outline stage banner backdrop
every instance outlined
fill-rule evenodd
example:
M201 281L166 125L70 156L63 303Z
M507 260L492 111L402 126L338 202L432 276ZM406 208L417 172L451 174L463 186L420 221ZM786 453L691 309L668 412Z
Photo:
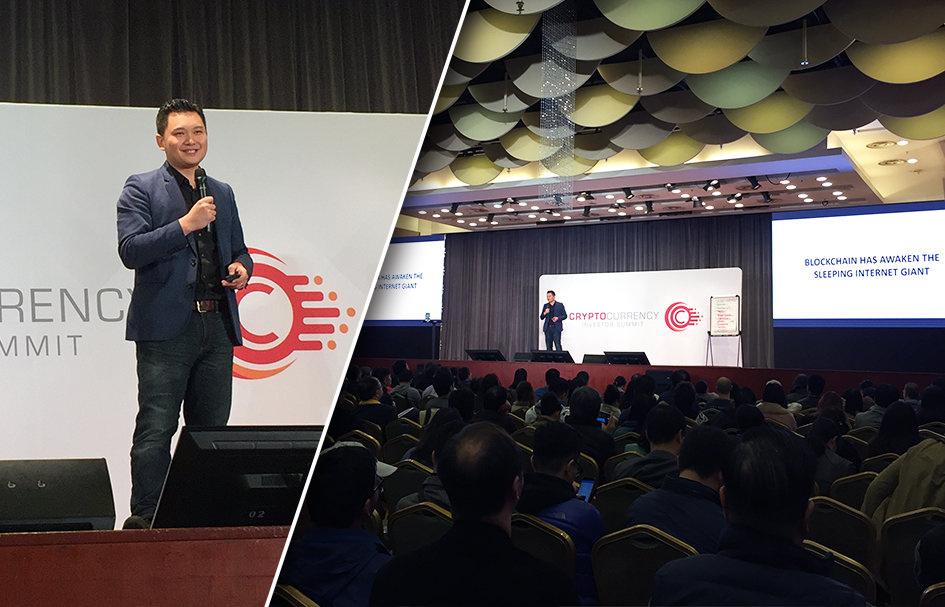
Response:
M566 306L567 318L563 325L562 347L570 353L575 362L581 362L585 354L601 354L605 352L645 352L651 364L671 366L705 365L707 360L710 299L714 296L742 295L742 271L739 267L689 270L543 275L539 279L539 296L535 306L535 318L541 324L540 311L549 290L555 291L557 300ZM738 366L741 362L737 356L738 337L712 337L712 354L715 365ZM539 329L539 349L545 349L544 335Z
M0 250L4 261L0 281L0 459L107 458L119 523L128 515L130 490L129 454L137 406L134 344L125 340L125 322L134 273L122 266L117 253L116 202L127 176L161 167L165 157L155 144L155 109L0 104L0 127L7 141L0 153ZM414 115L207 110L209 152L203 165L209 175L232 185L247 242L255 263L255 276L238 297L246 345L236 350L231 425L325 424L396 213L427 117ZM378 133L384 133L384 146L377 144Z

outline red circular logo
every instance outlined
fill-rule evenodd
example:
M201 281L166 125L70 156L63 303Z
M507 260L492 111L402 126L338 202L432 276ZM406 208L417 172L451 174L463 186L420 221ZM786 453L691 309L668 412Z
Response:
M668 327L675 332L679 332L684 330L688 327L698 324L702 320L702 315L694 308L689 306L682 302L677 302L670 305L665 312L665 321Z

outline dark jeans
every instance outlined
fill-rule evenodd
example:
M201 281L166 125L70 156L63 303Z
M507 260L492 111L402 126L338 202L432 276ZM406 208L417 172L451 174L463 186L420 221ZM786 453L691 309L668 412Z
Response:
M132 485L131 510L133 515L150 515L154 512L170 462L170 442L177 430L182 401L185 424L200 426L224 426L228 421L231 403L233 346L225 326L225 315L217 312L201 313L194 311L182 332L168 341L136 341L139 410L137 416L131 452Z
M559 352L562 350L561 341L561 331L550 327L545 332L546 350L552 350L556 348Z

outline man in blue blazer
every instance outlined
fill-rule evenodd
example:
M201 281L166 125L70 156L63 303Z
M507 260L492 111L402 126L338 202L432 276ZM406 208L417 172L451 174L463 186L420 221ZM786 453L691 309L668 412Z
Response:
M135 271L134 289L127 319L126 339L136 342L138 386L138 411L131 453L132 475L131 517L124 523L126 528L149 527L170 461L170 442L177 429L182 404L186 425L223 426L228 422L231 401L233 347L242 343L235 291L245 287L254 268L245 244L232 189L225 183L206 177L199 165L207 153L206 121L201 107L181 98L164 103L157 115L157 145L165 153L167 162L155 171L128 177L117 204L119 255L125 266Z
M553 350L555 346L558 351L562 351L561 340L561 333L563 329L563 321L566 317L566 312L563 304L556 301L554 291L549 290L546 295L547 302L543 307L541 313L540 318L544 320L543 329L545 336L547 350Z

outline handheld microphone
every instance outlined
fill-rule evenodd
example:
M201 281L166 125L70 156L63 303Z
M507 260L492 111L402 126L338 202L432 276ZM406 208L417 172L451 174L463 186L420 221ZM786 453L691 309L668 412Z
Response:
M197 168L195 172L195 180L200 197L203 198L208 196L207 182L206 171L202 168ZM206 230L208 233L212 232L211 224L207 224Z

